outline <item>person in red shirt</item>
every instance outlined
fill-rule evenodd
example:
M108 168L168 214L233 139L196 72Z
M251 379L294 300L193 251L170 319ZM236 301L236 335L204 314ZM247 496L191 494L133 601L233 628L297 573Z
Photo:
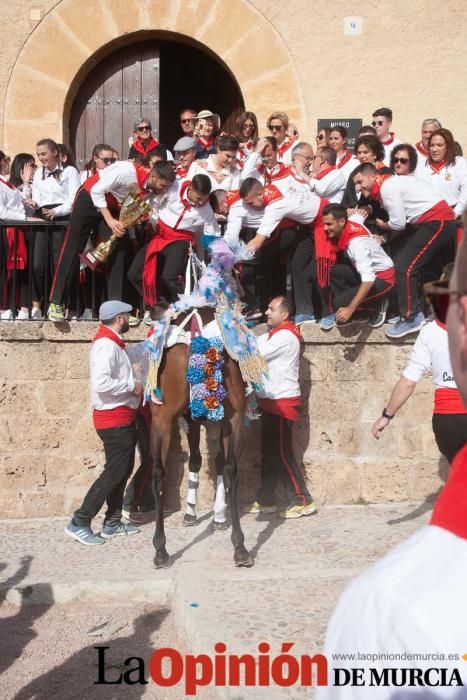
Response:
M137 137L130 148L128 159L135 159L141 156L149 156L159 146L159 142L152 134L152 128L150 120L144 117L142 117L134 123L134 130L137 135Z

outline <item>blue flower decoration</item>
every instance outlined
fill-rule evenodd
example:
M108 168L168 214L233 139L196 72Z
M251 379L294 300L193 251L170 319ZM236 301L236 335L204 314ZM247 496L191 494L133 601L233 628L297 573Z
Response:
M218 421L222 420L224 417L224 408L221 404L217 408L207 411L207 416L209 420Z
M207 412L203 401L199 400L192 400L190 403L190 409L191 413L194 418L200 418L205 416Z
M187 381L191 384L197 384L203 382L205 375L204 370L199 368L193 367L189 367L186 374Z
M196 336L191 342L191 352L195 354L200 353L205 353L210 346L210 340L201 336Z
M221 352L224 350L224 345L222 339L219 337L215 337L210 339L211 348L212 346Z

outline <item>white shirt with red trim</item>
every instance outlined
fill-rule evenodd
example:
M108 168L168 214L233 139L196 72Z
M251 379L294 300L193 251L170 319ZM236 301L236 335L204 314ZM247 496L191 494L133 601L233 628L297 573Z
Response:
M71 211L76 194L81 185L80 175L77 169L72 166L58 168L59 174L58 178L51 175L51 171L46 168L41 167L37 169L34 175L32 183L32 198L40 207L55 204L59 205L54 210L56 216L67 216Z
M265 206L264 217L256 233L269 238L282 220L288 218L300 224L305 225L311 224L315 220L320 208L321 199L307 187L300 186L298 182L296 188L290 187L285 195L280 194ZM273 188L274 184L269 187Z
M327 199L331 203L340 203L344 193L346 184L344 176L341 170L336 167L332 166L323 171L323 174L319 174L310 180L310 188L319 196Z
M345 163L341 164L343 159L346 157L345 155L339 159L336 163L337 167L342 174L344 178L345 184L346 185L350 175L357 166L360 165L360 161L353 155Z
M278 156L278 160L282 162L286 165L290 165L292 162L292 153L293 147L297 144L297 140L289 140L287 137L282 144L278 146L277 152Z
M2 179L0 182L0 219L5 220L14 220L23 221L27 218L20 191L8 184Z
M165 203L159 210L159 219L170 227L199 234L206 233L207 235L220 236L220 228L213 211L209 203L203 205L198 207L191 205L186 198L186 186L189 181L178 181L176 180L169 189Z
M423 327L417 337L408 362L401 376L409 380L417 383L431 370L433 383L436 388L442 388L457 389L453 374L448 345L448 335L446 329L439 325L436 321L432 321Z
M289 168L283 162L279 161L271 168L268 168L263 162L262 155L254 151L248 157L244 164L241 174L241 181L243 181L249 177L253 177L258 180L263 184L268 184L272 182L278 186L280 181L287 178L289 172Z
M395 137L394 133L390 132L390 133L386 140L381 142L384 148L384 154L383 163L389 167L391 158L391 154L396 146L402 143L399 139Z
M454 209L456 216L462 215L467 209L467 162L465 158L457 156L454 164L442 167L440 170L433 169L426 158L424 164L419 163L415 172L416 177L432 185L439 194L441 198L446 200Z
M417 155L417 169L424 167L428 159L428 153L424 147L422 142L420 141L414 144Z
M383 206L389 214L389 227L394 230L403 230L408 223L415 223L428 211L438 204L443 199L432 185L413 176L391 176L382 183L380 191L380 196Z
M112 194L119 203L123 203L128 195L129 190L132 185L138 185L137 171L133 162L125 161L118 161L99 171L99 179L92 187L90 191L90 195L95 206L100 209L107 206L105 195Z
M368 235L356 236L351 239L346 249L346 252L351 262L359 274L362 282L374 282L377 276L376 273L385 271L394 267L394 263L368 229L361 223L362 217L355 215L349 219L347 225L357 227L365 230Z
M236 165L231 168L224 167L219 171L213 161L213 153L205 159L200 159L193 161L188 172L187 179L191 181L196 174L204 174L208 176L211 182L211 192L220 189L227 191L232 190L238 190L240 186L240 181L241 169Z
M132 346L127 346L126 350L122 348L115 342L109 338L104 337L94 341L91 348L89 361L90 365L90 395L92 408L98 410L108 410L123 406L127 406L134 409L138 408L141 399L134 394L135 380L132 365L142 361L145 353L145 341ZM114 331L117 337L123 338Z
M257 338L258 348L268 364L268 376L263 381L263 388L256 393L260 398L277 399L296 397L300 395L299 375L300 341L292 332L286 329L281 329L269 337L269 333L263 334Z
M242 229L247 227L255 229L259 228L264 215L264 208L259 209L250 206L241 199L230 207L227 220L227 224L224 235L224 239L228 245L238 245L240 238L240 233Z

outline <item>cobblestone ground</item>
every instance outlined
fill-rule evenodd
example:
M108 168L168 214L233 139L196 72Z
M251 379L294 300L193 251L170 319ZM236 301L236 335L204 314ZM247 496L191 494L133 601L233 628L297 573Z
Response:
M113 679L125 670L124 658L140 655L147 662L153 649L168 645L186 653L205 653L214 656L214 643L224 641L230 654L254 653L260 641L270 642L272 657L280 652L281 642L294 642L292 654L311 653L321 650L328 618L345 583L385 552L428 521L430 504L402 504L325 507L316 515L294 521L283 521L276 516L243 516L242 521L247 545L256 560L253 569L238 569L233 566L230 532L211 532L211 513L201 514L199 525L188 529L182 527L182 514L176 513L166 518L167 547L172 557L171 568L156 571L153 566L152 525L146 525L139 536L115 539L100 547L83 547L63 535L64 519L17 521L3 521L0 566L0 669L1 698L78 700L100 698L153 698L159 700L186 697L183 684L167 689L157 688L151 681L146 685L93 685L97 677L97 654L94 645L108 645L108 679ZM201 687L197 696L205 700L213 698L263 699L313 697L309 689L238 688L229 690Z

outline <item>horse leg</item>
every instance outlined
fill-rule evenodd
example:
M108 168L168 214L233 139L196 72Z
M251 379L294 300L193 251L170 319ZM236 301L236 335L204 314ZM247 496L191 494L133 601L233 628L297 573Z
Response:
M227 506L226 501L226 495L223 474L225 466L225 458L222 427L219 436L219 450L216 456L215 462L216 468L216 489L214 507L213 530L225 530L228 526L226 520L226 510Z
M169 562L169 556L166 549L166 539L164 527L164 502L165 480L165 469L170 441L172 425L172 420L153 416L153 423L151 431L151 449L153 457L153 490L155 503L156 517L155 533L153 539L153 545L156 551L154 562L155 568L160 568L168 566Z
M240 454L243 429L243 412L237 412L230 420L224 433L224 451L226 459L223 473L226 492L231 511L232 527L232 531L231 540L234 546L234 561L236 566L252 567L254 563L252 558L244 544L244 535L241 527L238 502L238 485L239 481L237 461L236 457Z
M188 422L188 433L187 437L189 445L189 477L187 493L186 507L183 522L184 526L192 526L196 524L197 520L196 506L197 504L197 492L199 485L199 473L202 461L200 450L200 430L201 426L199 422L195 422L190 418Z

